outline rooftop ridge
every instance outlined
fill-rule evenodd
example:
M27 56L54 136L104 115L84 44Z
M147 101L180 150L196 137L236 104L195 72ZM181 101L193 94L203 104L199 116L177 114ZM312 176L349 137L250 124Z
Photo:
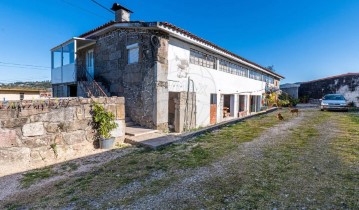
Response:
M199 41L211 46L232 56L251 64L281 78L285 78L283 76L269 69L249 60L232 52L213 43L194 34L186 30L167 22L155 22L157 23L161 26L169 27L170 28L181 33ZM132 21L119 22L117 21L110 21L89 31L85 33L80 35L79 37L83 38L103 29L111 26L118 23L118 24L131 23L155 23L153 22Z
M320 81L324 80L337 78L339 77L350 76L355 75L359 75L359 72L355 73L356 72L350 72L348 73L343 74L332 76L331 76L319 79L309 81L300 83L303 84Z

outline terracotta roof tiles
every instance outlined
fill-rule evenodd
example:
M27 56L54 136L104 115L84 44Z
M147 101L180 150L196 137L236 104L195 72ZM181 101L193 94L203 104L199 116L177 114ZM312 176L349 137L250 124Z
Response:
M166 22L158 22L159 25L167 27L191 38L199 41L213 47L230 55L258 67L267 71L281 78L285 78L284 77L262 66L258 64L248 60L240 56L213 43L195 35L188 31L178 27L170 23ZM114 21L110 21L110 22L104 24L79 36L79 37L83 38L91 34L118 23L144 23L139 21L118 22Z

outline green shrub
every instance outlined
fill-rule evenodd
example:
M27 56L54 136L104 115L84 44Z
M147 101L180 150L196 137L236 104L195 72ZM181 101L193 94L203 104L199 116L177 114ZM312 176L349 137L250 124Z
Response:
M281 106L287 107L288 106L293 106L293 107L297 105L300 101L299 99L296 99L292 97L288 94L287 93L283 93L278 97L280 102L279 103L279 104L282 103Z
M108 111L105 110L103 106L97 103L94 103L93 106L93 115L94 123L96 124L96 128L100 137L105 138L110 138L111 136L110 132L114 129L118 127L117 123L115 121L115 116L112 112Z

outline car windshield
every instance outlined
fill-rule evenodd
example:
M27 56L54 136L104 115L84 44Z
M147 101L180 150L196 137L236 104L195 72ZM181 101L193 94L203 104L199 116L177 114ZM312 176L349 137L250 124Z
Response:
M345 98L341 95L328 95L324 96L323 100L345 100Z

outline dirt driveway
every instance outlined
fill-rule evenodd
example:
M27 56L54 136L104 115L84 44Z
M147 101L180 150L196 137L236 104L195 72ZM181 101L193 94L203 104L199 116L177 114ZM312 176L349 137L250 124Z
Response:
M151 151L140 149L135 149L127 155L109 162L85 172L64 174L53 168L49 168L32 172L19 177L20 184L14 192L1 201L0 208L63 208L67 209L90 208L137 209L220 209L224 208L237 209L245 208L268 209L310 209L314 208L325 209L359 209L359 179L359 113L322 112L312 109L301 110L299 117L291 116L286 109L263 116L254 118L199 137L188 142L174 145L159 151ZM275 116L279 112L283 113L285 121L278 121Z

